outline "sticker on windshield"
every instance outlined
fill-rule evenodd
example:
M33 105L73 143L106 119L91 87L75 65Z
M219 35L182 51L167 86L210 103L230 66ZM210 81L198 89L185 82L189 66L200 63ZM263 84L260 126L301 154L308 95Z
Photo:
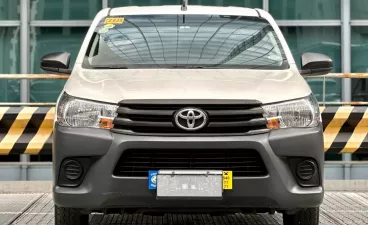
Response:
M104 27L104 28L111 29L115 27L115 25L113 24L106 24Z
M124 18L106 18L104 23L107 24L123 24L124 20Z
M101 28L98 33L100 34L104 34L108 32L109 30L110 29L103 27L105 28Z

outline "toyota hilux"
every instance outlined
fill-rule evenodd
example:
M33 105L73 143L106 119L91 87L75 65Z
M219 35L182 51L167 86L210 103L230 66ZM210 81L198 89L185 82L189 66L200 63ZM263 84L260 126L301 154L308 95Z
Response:
M41 68L50 73L71 74L57 102L53 139L53 196L55 204L55 221L57 225L87 224L90 213L190 213L194 212L253 213L282 213L284 224L318 225L319 207L323 199L324 154L322 125L318 104L303 76L327 74L332 68L332 60L325 55L314 53L303 53L300 57L301 64L299 68L279 28L270 14L260 9L233 7L196 6L184 4L171 6L105 8L97 14L83 42L74 66L70 69L70 54L66 52L51 53L41 58Z

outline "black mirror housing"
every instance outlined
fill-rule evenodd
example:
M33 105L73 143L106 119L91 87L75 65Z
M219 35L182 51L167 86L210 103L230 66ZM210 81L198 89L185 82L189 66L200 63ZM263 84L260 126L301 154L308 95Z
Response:
M71 69L69 69L70 59L70 53L66 52L57 52L59 53L54 53L48 54L41 58L40 67L44 70L48 72L54 73L71 74Z
M300 70L301 75L324 75L330 73L333 68L333 61L327 56L322 54L316 53L303 53L301 56L301 72Z

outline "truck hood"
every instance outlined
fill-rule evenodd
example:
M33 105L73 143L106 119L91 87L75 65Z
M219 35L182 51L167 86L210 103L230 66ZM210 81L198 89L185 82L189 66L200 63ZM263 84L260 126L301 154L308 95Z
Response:
M277 102L304 97L311 93L309 86L297 70L293 69L283 70L259 70L209 69L139 69L105 70L94 70L84 69L76 65L71 76L68 80L65 86L65 91L70 95L81 98L104 102L117 103L122 100L133 99L205 99L258 100L265 104L268 103Z

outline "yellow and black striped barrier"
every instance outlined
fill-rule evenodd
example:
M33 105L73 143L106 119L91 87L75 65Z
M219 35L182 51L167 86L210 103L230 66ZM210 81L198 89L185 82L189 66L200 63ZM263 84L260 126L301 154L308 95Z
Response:
M52 144L52 135L55 107L0 107L0 155L19 154L51 154Z
M0 107L0 155L19 154L30 154L34 155L43 154L52 154L52 133L55 109L54 107ZM368 153L368 106L342 106L340 107L320 107L323 121L324 137L324 149L326 153L353 153L357 154L362 153Z
M330 153L368 153L368 106L342 106L340 107L320 107L322 115L323 124L324 132L324 148L325 152Z

